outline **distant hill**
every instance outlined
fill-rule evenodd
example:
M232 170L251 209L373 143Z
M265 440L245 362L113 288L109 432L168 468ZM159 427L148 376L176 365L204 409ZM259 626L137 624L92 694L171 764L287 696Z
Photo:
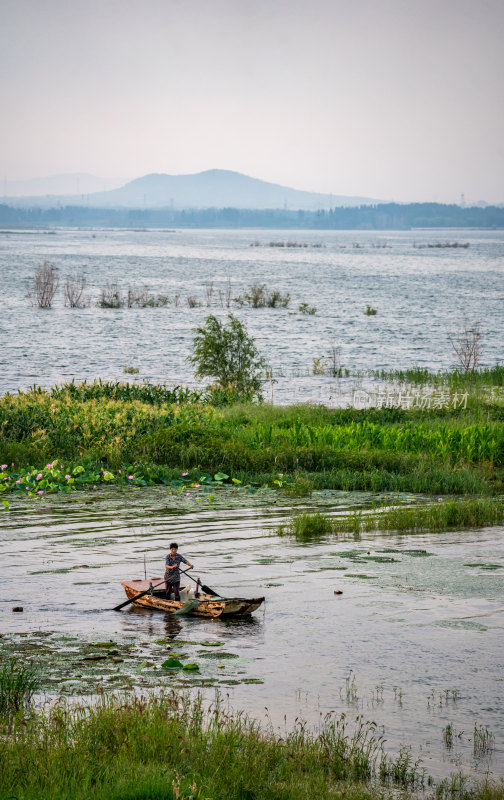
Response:
M230 208L253 209L291 209L314 210L342 206L348 207L381 202L369 198L315 193L295 189L264 181L233 171L213 169L199 173L183 175L151 174L132 180L120 188L83 194L74 193L42 198L33 196L26 196L22 198L4 197L2 201L17 206L33 206L46 207L60 205L86 206L97 208L162 208L181 209Z

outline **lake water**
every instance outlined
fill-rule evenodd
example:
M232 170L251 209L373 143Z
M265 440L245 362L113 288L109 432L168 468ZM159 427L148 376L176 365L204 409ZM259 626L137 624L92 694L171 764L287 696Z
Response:
M376 722L385 735L387 751L396 752L405 744L436 779L457 770L504 775L503 629L504 625L504 529L496 528L460 533L403 535L367 534L361 538L332 536L306 545L275 534L276 526L293 512L281 498L256 507L175 512L162 488L51 498L50 505L19 501L14 512L0 515L0 606L1 648L8 642L26 645L49 632L44 646L75 647L73 640L130 642L137 648L120 663L73 661L63 676L52 676L60 689L79 683L73 679L92 667L94 678L119 689L124 682L144 686L177 685L178 678L163 674L159 667L168 654L155 640L166 636L194 642L219 641L231 660L213 659L195 645L188 655L200 664L201 677L214 683L233 706L280 727L300 716L316 726L327 712L346 712L351 722L359 715ZM227 595L266 596L266 607L243 621L172 618L147 610L109 610L125 598L119 582L125 578L142 578L145 552L149 577L162 574L165 553L170 540L177 539L205 582ZM474 746L474 727L489 730L496 738L484 752ZM358 496L334 493L329 508L334 513L359 501ZM445 746L442 731L450 723L455 731L452 749ZM24 606L23 614L11 612L14 605ZM263 681L257 686L243 681Z
M339 348L342 365L352 370L408 368L414 364L435 369L451 367L454 358L446 335L457 330L463 320L481 322L484 335L482 363L490 366L503 357L504 233L500 231L333 232L238 230L154 230L58 230L0 234L0 393L37 384L46 386L72 379L131 379L123 373L124 366L138 368L137 380L194 385L192 369L185 360L190 353L193 330L210 312L221 316L231 311L243 319L279 381L274 386L275 403L310 400L336 404L338 396L355 387L355 378L335 380L327 375L313 375L313 359L329 360L331 344ZM115 282L124 290L149 286L151 292L181 297L177 307L109 310L95 307L102 287ZM219 290L223 297L228 278L235 298L257 281L292 297L288 309L225 308L219 302ZM51 311L31 307L25 291L38 265L46 258L58 268L62 282ZM64 307L62 287L66 274L85 274L91 306L82 310ZM317 308L316 315L302 315L296 311L302 302ZM291 241L308 247L269 247L269 243ZM455 241L470 247L446 248L428 246ZM213 296L207 306L205 282L213 281ZM192 294L203 305L189 309L186 298ZM364 315L367 304L378 310L375 316Z
M314 725L329 711L372 719L384 729L388 749L396 752L405 743L436 778L456 770L503 775L504 747L503 657L504 563L503 529L406 536L373 534L357 540L334 537L304 545L273 533L293 508L272 502L247 508L174 510L160 488L127 495L121 492L51 498L50 504L15 501L12 512L0 515L0 626L4 643L17 646L41 638L68 653L91 678L151 686L158 686L163 649L154 639L219 640L235 659L224 660L224 669L196 650L202 676L229 695L231 704L278 726L302 716ZM314 401L334 403L357 384L355 377L338 380L312 373L313 358L328 359L331 344L340 348L342 366L361 371L411 367L448 368L453 361L446 334L457 329L463 319L481 322L484 335L482 363L490 366L503 357L504 232L447 231L381 232L169 231L61 230L0 234L0 393L70 380L131 378L122 368L137 367L139 380L195 385L187 361L194 329L211 312L222 316L231 310L244 320L275 373L274 402ZM247 621L168 620L160 613L130 610L110 612L123 597L120 579L142 577L145 552L150 575L159 575L168 542L177 537L207 583L228 594L265 594L267 606ZM83 309L64 308L61 288L50 311L30 306L25 286L45 258L57 265L60 275L85 273L91 305ZM107 310L95 307L101 289L107 282L180 297L180 304L161 308ZM288 309L225 308L218 301L230 278L234 297L259 281L293 297ZM126 658L115 667L84 667L75 640L112 639L135 644L135 669ZM493 733L492 748L474 747L474 727ZM71 666L65 681L56 673L50 679L70 694L76 667ZM333 510L360 502L358 497L334 495ZM455 732L452 748L446 747L442 730L450 723ZM295 313L303 302L318 308L313 317ZM452 241L470 244L468 248L439 248L427 246ZM291 240L308 247L270 247L268 243ZM205 283L213 280L212 303L206 304ZM203 305L189 309L186 296L195 295ZM378 310L376 316L364 315L367 303ZM13 605L23 605L23 614L12 613ZM179 679L162 676L164 686Z

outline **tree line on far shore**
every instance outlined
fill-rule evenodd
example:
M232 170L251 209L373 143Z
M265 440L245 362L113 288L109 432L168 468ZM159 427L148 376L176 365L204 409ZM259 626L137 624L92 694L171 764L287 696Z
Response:
M504 206L469 207L434 203L419 203L405 204L390 203L353 207L339 207L326 210L311 211L282 209L259 209L215 208L178 210L169 208L149 209L121 209L72 206L49 208L20 208L0 203L0 227L37 227L70 226L137 228L230 228L255 227L276 229L403 230L418 228L504 228Z

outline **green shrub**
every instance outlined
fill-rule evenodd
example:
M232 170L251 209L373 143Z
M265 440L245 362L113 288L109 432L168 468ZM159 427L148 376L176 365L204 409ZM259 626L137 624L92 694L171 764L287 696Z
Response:
M193 354L188 360L196 369L195 374L197 378L213 377L223 389L232 387L247 399L261 391L261 373L265 364L243 323L232 314L228 314L228 323L224 324L212 315L208 316L204 325L196 329L196 335L193 340Z

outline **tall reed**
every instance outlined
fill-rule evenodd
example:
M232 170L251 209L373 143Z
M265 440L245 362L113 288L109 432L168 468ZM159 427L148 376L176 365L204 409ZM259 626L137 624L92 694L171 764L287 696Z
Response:
M352 723L344 716L327 715L318 733L312 732L301 722L281 736L243 715L223 711L219 701L206 711L200 697L193 700L173 693L149 698L103 699L93 706L58 706L24 720L15 719L2 732L0 751L1 796L27 800L38 798L85 800L101 798L167 800L222 798L229 800L310 800L314 798L361 800L374 800L383 797L383 789L371 782L373 778L381 778L384 783L406 787L411 791L422 784L422 772L416 768L400 773L400 762L385 754L383 740L374 723L359 717Z

